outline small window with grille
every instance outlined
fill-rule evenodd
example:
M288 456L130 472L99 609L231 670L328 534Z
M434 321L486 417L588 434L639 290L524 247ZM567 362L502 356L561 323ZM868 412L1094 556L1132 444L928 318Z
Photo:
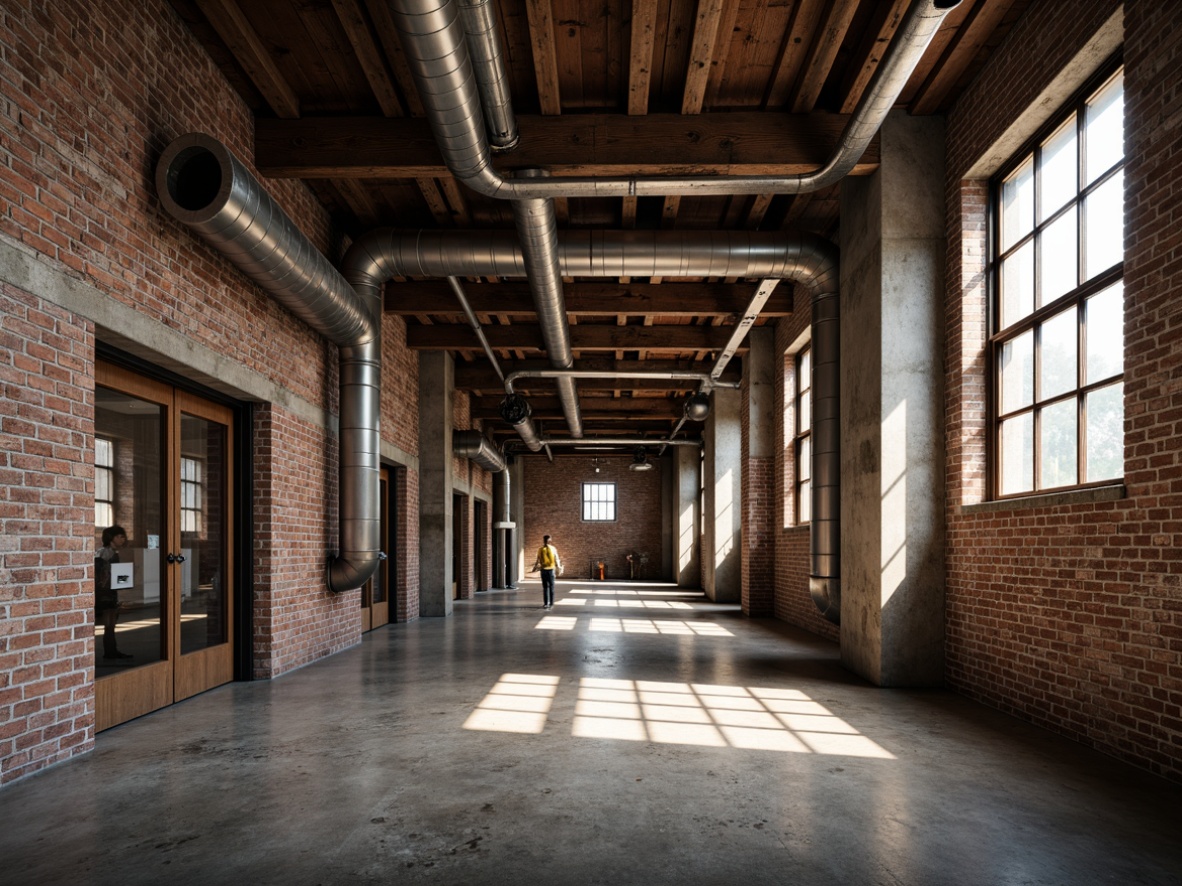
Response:
M616 483L592 483L582 483L582 520L589 522L603 522L616 520Z

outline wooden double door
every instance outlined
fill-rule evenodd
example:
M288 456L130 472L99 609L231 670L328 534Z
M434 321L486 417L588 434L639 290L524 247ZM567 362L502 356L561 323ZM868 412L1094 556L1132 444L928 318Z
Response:
M95 551L114 527L124 531L125 542L113 537L107 551L111 588L105 593L96 592L95 628L96 724L99 731L233 680L234 596L234 490L233 409L117 366L101 362L96 365L95 430ZM96 574L108 578L96 559Z

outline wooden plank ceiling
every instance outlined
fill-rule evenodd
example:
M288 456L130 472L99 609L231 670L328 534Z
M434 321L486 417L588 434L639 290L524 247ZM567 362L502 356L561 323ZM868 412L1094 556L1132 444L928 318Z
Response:
M495 0L520 142L518 149L497 159L498 169L540 165L557 175L792 174L813 171L826 161L909 4L901 0ZM509 204L482 197L457 184L440 160L385 0L173 0L172 5L256 115L255 165L263 178L303 178L348 235L385 225L403 228L514 228ZM755 291L756 280L666 279L566 279L565 297L577 370L710 370ZM836 187L812 194L717 197L679 196L555 200L561 228L792 231L835 238L839 223ZM445 282L396 280L387 287L386 312L405 318L411 348L452 350L457 358L457 386L472 393L472 414L502 438L514 436L496 412L503 388ZM899 104L913 114L943 113L1032 0L964 0L951 12L900 96ZM684 400L696 388L686 381L579 380L578 387L586 435L661 438L677 426ZM548 368L528 288L523 280L467 280L465 291L504 370ZM522 380L515 388L529 397L544 437L568 436L551 380ZM782 285L770 298L757 323L771 323L793 311L792 287ZM873 173L878 158L875 142L853 173ZM697 437L702 425L686 422L678 433ZM724 377L737 379L736 360Z

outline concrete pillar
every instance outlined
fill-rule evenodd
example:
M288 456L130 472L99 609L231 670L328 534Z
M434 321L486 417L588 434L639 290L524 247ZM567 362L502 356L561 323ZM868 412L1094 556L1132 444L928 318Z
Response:
M743 361L743 379L746 396L745 405L744 440L745 456L742 460L742 538L744 549L742 560L742 609L750 616L770 616L774 614L775 543L776 536L775 511L781 497L775 493L775 451L774 447L775 383L774 330L769 327L752 328L748 335L748 352Z
M541 533L533 543L533 549L528 549L532 540L525 538L524 533L530 528L525 526L524 517L524 503L526 492L524 481L524 457L517 457L509 467L511 480L510 507L511 519L516 527L510 532L509 549L510 572L511 586L515 587L522 577L526 575L526 558L528 552L529 566L534 563L534 554L541 545ZM535 494L545 495L544 490Z
M702 586L708 598L715 602L739 602L741 593L741 475L742 441L740 408L741 392L730 389L716 389L712 396L713 403L710 415L706 422L703 473L704 486L703 547L701 558Z
M702 588L700 556L701 545L700 490L701 450L695 447L679 446L672 448L673 480L671 484L672 538L674 552L672 577L680 588Z
M881 167L871 178L846 178L841 191L841 560L842 564L841 649L843 662L855 672L882 686L937 686L943 683L944 651L943 271L945 251L944 130L942 117L915 118L894 111L881 132Z
M453 476L452 439L454 384L454 360L447 352L419 352L419 522L420 614L425 617L443 617L452 614Z

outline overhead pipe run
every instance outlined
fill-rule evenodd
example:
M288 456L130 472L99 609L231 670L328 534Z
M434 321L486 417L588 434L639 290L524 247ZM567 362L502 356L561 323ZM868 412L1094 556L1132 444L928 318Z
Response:
M816 191L839 182L854 168L900 95L910 76L946 16L962 0L914 0L843 131L831 159L816 172L786 176L706 176L504 178L491 164L491 151L480 123L482 114L470 49L455 8L456 0L393 0L392 6L406 55L446 164L457 177L476 192L495 198L513 200L561 197L634 197L675 195L720 196L762 194L797 194Z
M339 550L330 563L327 581L331 590L338 593L358 588L373 575L384 556L380 550L379 455L381 305L379 288L355 289L312 244L242 164L222 144L208 135L193 133L174 140L163 152L156 170L156 189L166 211L216 248L277 301L338 347L340 366L339 471Z

